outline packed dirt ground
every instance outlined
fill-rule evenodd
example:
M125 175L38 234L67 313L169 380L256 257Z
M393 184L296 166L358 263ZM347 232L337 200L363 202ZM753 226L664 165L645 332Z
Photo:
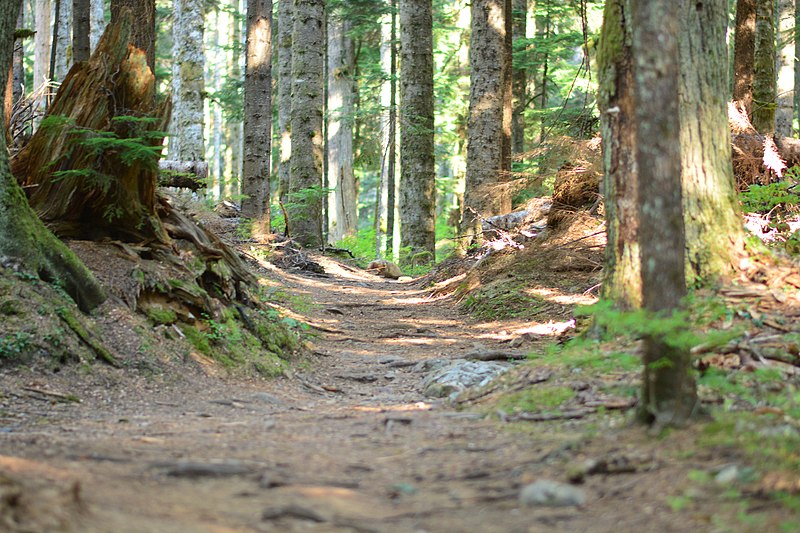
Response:
M567 253L574 238L564 239L559 257L526 281L542 303L535 314L494 320L474 294L468 315L450 276L463 288L471 283L469 276L442 270L437 279L388 281L326 257L313 256L326 273L282 270L263 262L258 274L267 286L280 287L297 304L289 316L309 324L306 355L294 361L284 377L269 379L233 377L196 352L184 361L147 365L132 355L129 367L113 368L102 363L75 365L9 365L0 370L0 530L18 532L162 533L288 531L352 532L761 531L792 530L792 516L777 502L767 497L745 509L721 475L733 468L738 477L747 461L739 451L697 445L705 424L655 437L631 422L630 399L602 397L592 410L567 411L567 416L514 417L480 392L455 403L422 395L422 383L430 369L425 362L484 354L539 354L571 328L574 305L594 301L601 249L592 244L594 228L584 228L583 249ZM523 488L541 479L561 482L579 492L541 506L521 497ZM528 362L503 387L516 390L549 379L551 374ZM111 306L97 319L131 330L137 319L123 306ZM132 331L117 331L116 346L140 355L148 349ZM594 390L593 376L571 369L565 386L576 391ZM619 372L615 380L635 379L635 372ZM742 515L758 511L758 523ZM719 483L697 479L700 471ZM482 280L487 292L492 297L492 283ZM512 272L500 260L496 269Z

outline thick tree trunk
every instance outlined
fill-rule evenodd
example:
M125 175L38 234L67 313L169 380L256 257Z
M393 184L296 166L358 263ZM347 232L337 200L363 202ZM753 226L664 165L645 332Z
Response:
M793 137L794 97L795 57L795 0L778 0L778 33L777 46L778 50L777 63L777 87L776 134L785 137Z
M683 206L685 220L687 257L686 274L694 282L710 283L730 272L744 250L744 237L731 160L730 133L727 117L727 48L725 40L727 16L727 0L707 0L701 4L685 0L681 0L681 33L680 44L681 78L680 104Z
M734 55L733 68L733 99L747 114L749 118L752 114L753 86L756 31L756 10L757 0L737 0L736 9Z
M506 90L507 72L510 67L506 46L506 2L499 0L477 0L472 2L471 67L470 104L468 127L466 183L463 214L460 228L461 234L460 247L463 251L472 244L482 242L481 219L510 212L511 206L509 194L503 190L502 182L510 168L510 161L504 148L508 146L505 125L506 96L510 97Z
M527 71L523 61L514 61L512 76L513 109L512 122L512 154L522 154L525 150L525 112L527 100ZM512 9L513 23L512 31L514 42L513 48L516 53L523 50L528 46L523 44L527 33L527 18L528 0L514 0Z
M758 0L756 15L756 34L754 68L752 120L753 126L761 133L767 134L775 131L776 90L775 63L775 37L774 14L774 0Z
M352 24L342 19L340 14L328 13L328 46L327 50L328 62L327 126L328 188L332 190L328 199L328 242L335 243L349 235L355 234L357 227L357 192L353 163L354 83L355 57L353 41L349 34Z
M135 16L132 25L130 42L136 47L145 52L146 62L151 71L155 73L155 0L111 0L110 4L111 18L112 23L118 21L123 10L128 7Z
M244 131L242 192L246 197L242 202L242 215L253 220L253 235L257 238L263 238L270 233L270 169L272 110L271 96L272 80L272 0L248 0L247 13L246 70L244 92Z
M641 281L638 238L638 171L635 158L636 126L634 119L633 70L631 49L630 0L607 0L605 7L602 32L597 58L598 66L598 103L600 114L603 144L605 213L607 240L602 291L602 297L613 302L619 309L635 309L641 306Z
M642 299L644 308L657 316L668 316L682 305L681 299L686 295L684 271L684 226L681 199L681 154L679 108L679 92L680 72L678 39L679 35L681 2L632 2L633 50L637 129L636 154L639 176L640 259L642 266ZM698 401L688 351L670 346L662 336L654 334L645 338L643 388L639 409L642 420L660 427L684 425L693 414Z
M173 46L172 93L173 104L172 119L170 124L169 157L176 160L196 160L201 161L205 159L204 129L204 105L203 101L205 56L204 51L204 2L200 0L174 0Z
M427 252L429 261L434 261L435 249L435 173L434 148L433 68L432 4L430 0L399 0L400 63L400 167L402 174L400 191L401 247L410 247L411 255Z
M91 29L91 4L90 0L71 0L73 17L72 26L72 46L73 58L75 62L86 61L89 59L91 51L90 41Z
M287 207L291 234L302 246L317 247L323 245L322 224L322 177L323 171L322 152L324 43L324 0L296 0L294 6L292 44L292 84L290 188Z
M278 109L279 161L278 168L279 196L281 201L286 203L289 189L291 148L291 138L292 74L292 42L293 20L293 0L279 0L278 9L278 82L277 87Z
M83 311L90 311L105 299L102 289L89 271L66 246L47 230L29 207L23 192L17 183L10 169L4 135L0 135L0 256L19 259L26 268L34 272L47 281L58 281ZM0 72L8 72L14 32L20 5L19 0L11 0L0 3Z
M72 44L72 0L57 0L58 15L56 19L56 26L57 32L54 36L53 48L54 52L53 63L55 67L54 74L52 77L55 81L61 82L65 77L73 62L72 53L73 49Z
M90 53L94 51L106 27L105 10L105 0L90 0L91 5L90 24Z

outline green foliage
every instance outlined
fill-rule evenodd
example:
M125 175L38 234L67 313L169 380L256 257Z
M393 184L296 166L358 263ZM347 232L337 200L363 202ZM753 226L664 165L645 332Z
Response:
M796 179L800 178L800 167L795 166L788 170L786 174L787 178L792 177L792 180L788 180L770 183L765 185L752 184L747 191L742 192L740 196L745 212L767 213L781 205L784 209L797 207L800 203L800 195L796 190Z
M0 338L0 360L17 360L27 352L31 345L31 335L23 331L17 331L6 335Z
M570 387L554 386L547 384L541 384L529 388L523 391L505 396L497 403L497 408L507 413L532 412L551 411L557 408L564 403L574 398L575 393Z
M150 307L146 310L146 314L151 321L156 324L172 324L176 322L178 318L176 314L173 310L154 307Z

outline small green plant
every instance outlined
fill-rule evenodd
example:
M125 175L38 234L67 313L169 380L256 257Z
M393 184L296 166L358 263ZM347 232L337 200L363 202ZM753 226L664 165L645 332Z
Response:
M786 174L787 180L761 185L754 184L749 187L747 191L742 192L740 196L745 212L766 213L781 205L785 209L795 207L800 205L800 195L797 190L797 185L793 183L794 179L800 178L800 167L792 167Z
M0 338L0 359L11 360L17 360L30 348L32 336L26 332L15 332L6 335Z

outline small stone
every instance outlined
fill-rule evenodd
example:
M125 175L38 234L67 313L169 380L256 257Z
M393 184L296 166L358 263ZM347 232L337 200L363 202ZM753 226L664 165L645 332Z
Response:
M544 506L548 507L581 506L585 504L586 500L586 495L584 491L571 485L555 481L541 479L532 484L526 486L521 490L519 498L521 503L526 506Z
M738 465L727 465L718 472L714 478L717 484L724 485L728 485L734 482L738 479L739 475L739 469Z

